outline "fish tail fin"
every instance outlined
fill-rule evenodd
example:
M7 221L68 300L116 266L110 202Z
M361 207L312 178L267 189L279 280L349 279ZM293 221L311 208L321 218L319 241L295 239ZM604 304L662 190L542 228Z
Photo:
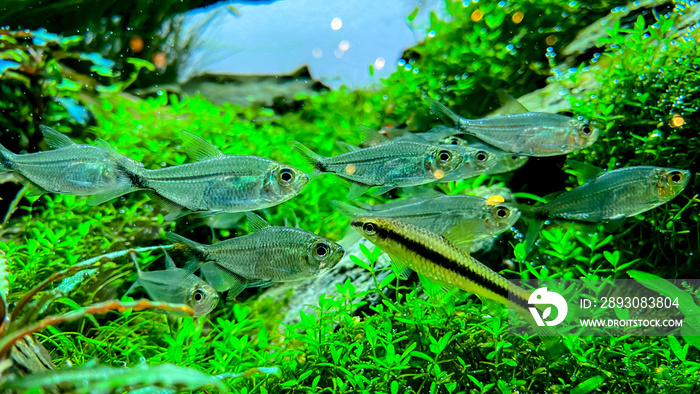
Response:
M539 237L540 232L542 229L544 224L544 220L539 218L535 218L530 221L524 242L525 242L525 246L526 254L529 254L533 248L536 242Z
M307 162L311 164L314 168L314 172L310 176L311 179L315 178L323 172L326 172L325 165L325 158L319 155L304 145L297 141L292 141L290 145L294 149L300 153Z
M2 172L11 170L13 166L13 160L16 155L6 148L0 143L0 171Z
M130 180L133 186L138 189L148 189L146 171L143 164L125 155L119 153L107 142L101 139L96 139L96 145L102 148L106 153L116 164L119 171Z
M428 96L427 99L430 104L431 110L442 120L447 123L450 122L457 126L458 126L462 123L464 119L448 108L443 104L436 100Z
M189 272L194 272L200 266L200 262L206 261L205 245L198 243L178 234L171 232L166 232L165 235L168 240L174 243L184 246L183 252L187 255L192 257L192 260L188 261L185 268Z
M333 208L344 216L350 218L358 217L367 215L368 211L358 207L335 200L332 200L330 203Z

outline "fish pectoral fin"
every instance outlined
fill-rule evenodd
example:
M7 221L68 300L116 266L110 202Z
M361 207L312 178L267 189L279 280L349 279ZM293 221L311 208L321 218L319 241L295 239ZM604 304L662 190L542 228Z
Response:
M160 195L154 191L149 191L147 194L152 201L166 211L168 212L164 217L165 220L174 220L178 218L186 215L190 213L191 211L180 205Z
M264 219L258 215L252 212L245 212L249 225L249 229L251 233L255 232L271 227L271 225Z
M478 235L476 227L468 222L463 222L447 229L442 235L446 239L452 243L455 246L468 253L471 253L471 246Z
M392 268L396 276L404 280L408 279L410 277L412 270L409 265L405 262L390 255L392 262Z
M626 219L625 215L620 217L614 218L608 220L605 224L605 230L609 232L613 232L617 230L622 226Z
M423 287L425 293L431 297L435 297L444 298L453 295L453 290L429 279L426 276L418 274L419 279Z
M26 196L40 196L49 193L49 191L36 184L25 177L16 172L14 174L15 178L21 182L26 190Z
M246 287L250 288L253 287L269 287L276 283L270 280L261 280L259 281L253 282L249 282Z
M41 131L48 145L52 148L58 148L73 145L76 143L67 136L49 127L44 125L40 125Z
M348 192L347 199L351 200L355 200L356 199L368 191L370 187L366 185L357 183L351 183L350 187Z
M506 318L508 314L508 310L507 305L502 304L494 300L489 299L479 296L481 300L483 305L494 315L502 318Z
M91 206L95 206L117 198L134 191L139 190L134 187L129 185L129 186L120 187L115 189L100 193L89 196L87 202Z
M189 157L197 161L209 159L225 155L216 147L198 136L190 132L183 130L180 134L181 138L183 141L183 148Z
M577 173L577 174L583 181L583 183L587 183L593 181L601 175L605 173L605 170L595 166L582 162L575 160L570 159L565 162Z
M216 291L221 292L228 290L235 292L234 297L242 292L246 287L248 280L237 274L214 262L208 262L201 266L200 271L206 280Z
M371 194L372 197L377 197L389 192L389 191L393 190L397 187L396 186L388 185L386 186L382 186L373 191Z
M228 292L227 297L226 296L227 301L231 301L235 299L243 290L248 287L247 283L245 282L238 282L233 286L229 288Z
M357 128L362 137L362 145L370 147L380 145L390 141L386 136L371 128L365 125L359 125Z

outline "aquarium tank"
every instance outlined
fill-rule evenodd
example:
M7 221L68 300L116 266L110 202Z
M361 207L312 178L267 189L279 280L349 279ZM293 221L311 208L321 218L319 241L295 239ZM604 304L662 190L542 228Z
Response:
M0 4L0 393L387 393L700 393L700 2L693 0L389 0L98 1L94 0L1 0Z

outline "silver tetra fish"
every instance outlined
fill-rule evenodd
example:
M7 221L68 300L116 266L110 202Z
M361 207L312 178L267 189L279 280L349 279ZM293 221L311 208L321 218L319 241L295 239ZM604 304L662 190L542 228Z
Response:
M218 292L229 291L228 299L234 298L247 287L265 286L277 282L285 282L311 278L328 271L338 263L344 254L343 248L334 241L307 231L295 228L270 226L266 221L253 213L246 212L252 233L247 235L222 241L212 245L201 244L173 233L166 233L167 239L185 246L185 253L191 256L193 260L184 268L192 272L199 268L206 279Z
M570 165L583 173L588 182L576 188L558 195L548 203L533 209L536 214L549 218L559 218L590 222L615 221L636 215L659 206L671 200L683 191L689 182L691 173L687 170L670 168L647 166L628 167L606 172L595 167L574 161L568 161Z
M153 170L143 170L135 176L132 190L147 190L155 200L166 208L169 213L165 219L171 219L194 212L206 215L227 212L231 213L262 209L274 206L293 198L305 187L309 179L307 174L293 167L263 157L243 155L225 155L214 146L189 132L183 131L181 135L187 152L196 162ZM104 196L105 201L118 196L114 194Z
M0 144L0 171L12 171L14 175L28 190L30 195L37 195L52 193L95 196L105 192L126 191L131 189L130 173L141 169L142 165L132 159L114 152L105 141L98 140L98 146L77 144L68 137L46 126L40 126L47 143L56 149L48 151L26 154L14 154Z
M362 126L360 130L366 134L369 139L381 139L379 144L368 143L372 147L353 150L347 153L332 157L321 157L295 140L292 144L315 168L315 174L323 172L331 172L353 183L347 198L354 199L363 194L372 186L382 186L376 194L383 194L397 187L415 186L438 181L457 169L462 162L462 156L455 150L451 148L437 145L418 140L402 140L388 141L385 137L366 127Z
M466 119L458 115L436 100L429 98L432 110L442 119L453 123L460 132L473 136L491 145L508 152L530 156L552 156L566 154L592 145L598 139L599 131L586 123L563 115L535 112L529 112L520 105L522 113L478 119Z
M528 156L507 152L487 144L476 138L465 135L456 127L438 126L428 131L421 133L406 133L397 138L397 140L423 140L433 144L450 145L462 155L463 159L461 167L443 178L441 182L465 179L481 174L498 174L512 171L521 167L527 162ZM343 147L347 147L347 144L338 144Z
M139 286L143 287L153 301L187 305L193 309L195 317L209 314L216 307L219 298L215 289L209 284L195 275L183 269L177 268L165 251L166 255L166 270L162 270L146 272L141 271L134 253L130 253L138 274L138 279L125 294L128 294Z

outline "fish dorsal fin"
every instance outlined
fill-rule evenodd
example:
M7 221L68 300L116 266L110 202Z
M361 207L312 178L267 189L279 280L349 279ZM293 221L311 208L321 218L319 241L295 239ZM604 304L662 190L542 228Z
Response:
M522 104L504 90L500 89L497 91L497 95L502 107L495 111L499 116L512 115L516 114L520 114L530 112Z
M365 125L359 125L357 128L362 137L362 144L366 146L375 146L383 144L390 141L386 136L381 134L377 131Z
M137 260L136 253L136 252L132 250L128 253L132 261L133 262L137 272L140 276L141 273L141 270Z
M75 142L70 139L69 137L49 127L44 125L40 125L40 128L45 139L48 144L51 148L59 148L72 145L75 145Z
M123 156L117 152L108 142L100 138L99 138L95 140L95 144L99 147L105 150L109 156L113 157L117 157L121 158Z
M451 123L456 126L459 124L462 117L458 115L453 111L440 102L428 96L426 98L430 104L431 109L435 115L439 117L443 122L447 123Z
M351 152L359 150L360 148L343 141L336 141L336 145L340 148L345 152Z
M565 162L572 168L572 169L576 171L578 175L583 179L584 183L590 182L597 178L601 175L605 173L605 170L595 166L582 162L570 159Z
M161 251L162 250L164 254L165 260L166 269L175 269L177 268L173 260L167 251L167 250L161 247Z
M245 213L249 223L249 229L251 233L256 232L272 226L264 219L258 215L252 212L247 212Z
M188 156L197 161L209 159L225 155L218 149L218 148L193 133L183 130L180 134L181 138L183 141L183 147Z

